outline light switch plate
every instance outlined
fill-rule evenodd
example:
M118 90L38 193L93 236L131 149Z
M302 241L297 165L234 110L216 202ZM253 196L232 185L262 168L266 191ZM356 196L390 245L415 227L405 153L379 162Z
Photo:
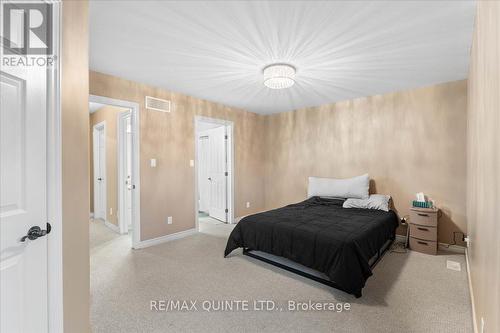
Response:
M246 202L246 208L250 208L250 202Z
M153 159L150 159L150 165L152 168L156 167L157 163L157 162L155 158L151 158Z
M448 260L447 259L446 264L447 269L458 271L461 271L461 264L458 262L450 260Z
M190 167L194 167L194 160L190 160Z

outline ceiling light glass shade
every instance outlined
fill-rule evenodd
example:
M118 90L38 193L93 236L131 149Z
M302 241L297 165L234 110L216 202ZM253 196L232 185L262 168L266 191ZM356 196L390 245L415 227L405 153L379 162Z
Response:
M272 89L281 89L288 88L294 85L295 81L294 80L296 71L294 67L290 65L284 64L273 64L264 68L263 72L264 78L264 85Z

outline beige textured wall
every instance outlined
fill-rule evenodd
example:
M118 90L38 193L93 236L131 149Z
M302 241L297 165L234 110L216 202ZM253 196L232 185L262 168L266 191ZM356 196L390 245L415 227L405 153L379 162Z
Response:
M469 80L468 141L467 167L468 171L467 179L468 183L467 209L468 223L468 231L471 241L468 253L470 264L478 332L480 332L481 317L485 322L485 332L500 332L500 174L500 27L500 2L492 1L478 1L477 6L476 22L471 53Z
M368 173L374 181L372 191L391 195L396 208L400 216L408 215L410 203L416 192L422 191L434 199L443 212L439 227L439 241L451 243L453 231L466 231L465 193L466 161L465 151L466 139L466 81L458 81L429 87L363 98L307 109L268 116L266 123L265 203L267 209L306 199L308 176L342 178Z
M105 106L90 114L89 129L89 136L90 162L89 166L90 170L89 184L90 190L90 212L93 212L94 190L93 155L93 126L101 122L105 122L106 126L106 194L107 194L106 203L107 207L106 212L106 220L114 225L118 226L118 163L117 149L118 145L117 136L117 120L118 114L129 110L113 106ZM110 214L111 207L113 214Z
M89 225L88 221L89 207L89 194L88 179L89 175L88 160L89 155L88 138L89 125L88 96L89 83L88 78L88 1L72 1L64 0L62 7L62 52L61 103L62 125L62 190L63 250L63 275L64 331L74 333L86 333L90 332L89 315L89 237Z
M466 129L467 82L459 81L407 91L363 98L307 109L268 116L263 116L95 72L90 72L90 93L139 103L141 116L141 239L148 239L188 229L194 227L194 168L189 168L189 160L194 158L194 115L202 115L235 121L235 191L236 217L302 200L306 195L308 175L331 177L348 177L368 172L375 181L371 190L392 195L396 209L401 216L408 214L409 205L416 192L423 191L432 197L443 211L439 229L439 240L448 244L452 241L453 231L466 231L465 209ZM143 103L145 95L173 100L173 111L169 114L145 110ZM149 168L149 158L157 158L158 168ZM174 222L171 226L165 223L166 216L173 216ZM251 201L251 209L245 207L246 201Z
M246 215L264 209L263 158L264 151L263 143L264 117L256 114L146 85L91 71L90 76L90 94L135 102L140 105L140 128L141 236L142 240L149 239L189 229L195 227L195 196L194 189L195 175L194 168L189 166L189 161L194 159L194 115L200 115L233 121L235 126L235 216ZM144 108L145 95L171 100L173 107L172 113L166 113L151 111ZM157 158L157 167L152 169L149 165L149 158ZM166 222L167 216L173 216L173 224L169 225ZM251 207L246 209L245 202L251 202Z

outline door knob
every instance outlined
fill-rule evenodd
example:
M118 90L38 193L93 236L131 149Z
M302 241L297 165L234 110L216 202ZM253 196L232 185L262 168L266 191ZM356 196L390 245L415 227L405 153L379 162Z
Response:
M47 223L47 228L46 230L42 230L39 226L34 226L29 229L27 235L23 236L20 240L21 242L25 242L26 239L33 240L46 235L50 233L51 229L51 227L50 223Z
M210 177L208 177L208 180L211 181L213 179Z
M100 178L97 178L98 181L102 181L102 178L98 177Z

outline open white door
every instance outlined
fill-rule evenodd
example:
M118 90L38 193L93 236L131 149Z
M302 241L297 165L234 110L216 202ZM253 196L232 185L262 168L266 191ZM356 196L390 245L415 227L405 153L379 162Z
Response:
M126 137L125 141L126 165L126 178L125 182L126 186L126 199L125 197L126 205L126 214L125 218L127 229L128 231L132 230L132 192L133 188L132 179L132 135L131 114L126 119Z
M209 152L208 157L210 193L209 215L214 218L224 222L228 222L227 187L227 179L228 175L227 170L227 153L226 130L226 126L222 126L209 130Z
M106 220L106 153L105 155L106 147L106 140L105 123L98 123L93 128L93 148L94 192L94 218Z
M46 143L47 109L46 104L47 76L45 67L2 66L0 73L1 81L0 96L0 207L0 332L48 332L47 241L46 230L50 230L47 223L47 148ZM30 231L30 238L22 238Z
M210 187L208 162L209 150L209 136L207 132L201 132L198 138L198 197L199 203L198 210L202 212L209 212L210 199Z

